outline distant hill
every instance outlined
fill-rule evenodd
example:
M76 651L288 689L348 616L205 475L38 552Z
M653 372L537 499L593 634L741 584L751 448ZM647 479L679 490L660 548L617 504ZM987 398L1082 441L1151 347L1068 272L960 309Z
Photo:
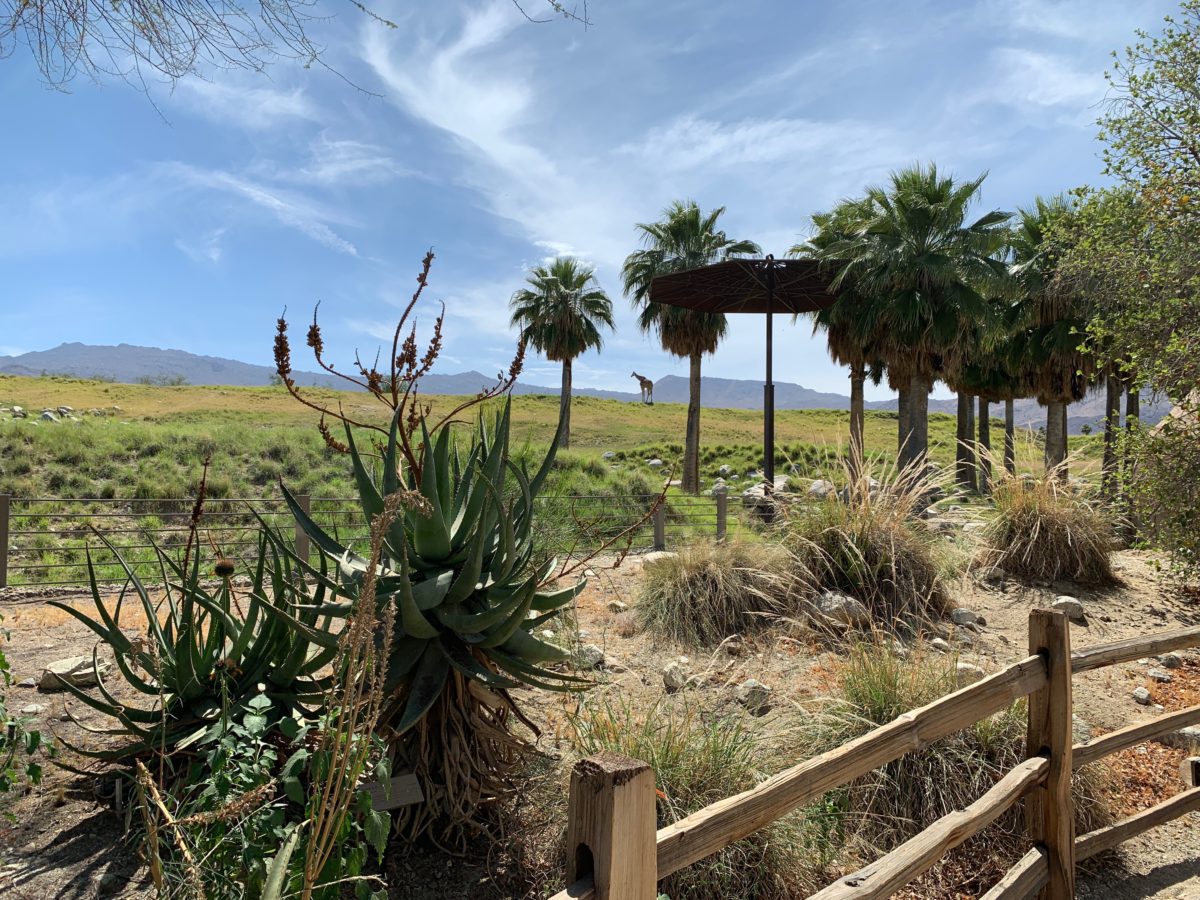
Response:
M31 376L59 374L129 383L175 379L194 385L260 386L270 384L273 368L178 350L128 345L88 345L77 342L15 356L0 356L0 373ZM762 409L762 381L703 377L701 387L703 405L709 408ZM816 391L794 383L780 382L775 385L776 409L849 409L849 398L842 394ZM495 383L495 377L474 371L456 374L429 374L421 383L425 394L473 394ZM1099 390L1069 409L1069 430L1076 435L1086 423L1099 431L1103 421L1104 393ZM688 378L669 374L655 382L654 399L661 403L686 403L688 399ZM1018 426L1044 426L1046 411L1033 400L1019 400L1014 407ZM1170 411L1170 401L1145 394L1142 401L1142 420L1155 423ZM297 371L294 376L302 386L345 387L346 383L325 373ZM576 388L574 394L638 403L637 392ZM514 394L556 394L559 387L517 383ZM956 400L930 399L930 412L956 413ZM896 410L896 399L867 402L867 409ZM995 416L1003 416L1003 406L993 407Z

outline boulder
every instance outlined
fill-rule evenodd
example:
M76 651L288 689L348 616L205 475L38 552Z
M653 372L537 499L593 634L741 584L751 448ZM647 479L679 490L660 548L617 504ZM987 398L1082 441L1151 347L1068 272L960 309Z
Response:
M836 487L832 482L823 479L813 480L808 490L808 495L810 499L819 500L825 500L836 491Z
M627 611L629 608L628 604L622 601L614 599L608 602L607 607L609 611L615 614L619 614Z
M661 468L664 464L662 460L658 458L653 458L646 461L646 464L650 467L656 469Z
M38 417L40 421L53 422L57 422L58 418L55 413L49 410L45 410Z
M939 637L932 639L929 643L929 648L940 653L947 653L951 652L951 645L946 640Z
M968 522L963 525L962 530L965 533L975 533L981 531L986 528L986 523L980 522Z
M46 707L42 704L37 703L33 703L25 706L20 709L20 713L23 715L30 715L28 716L38 715L45 711Z
M676 692L684 688L689 678L686 667L676 660L668 663L661 671L664 686L668 693Z
M1158 737L1157 742L1169 747L1180 749L1190 753L1200 749L1200 726L1188 726Z
M985 671L979 666L964 662L958 662L956 665L956 680L959 685L964 685L972 683L985 677Z
M580 647L577 651L575 655L576 662L579 667L585 669L595 669L604 665L606 661L604 650L593 644L588 644Z
M39 690L46 691L62 690L64 682L76 687L86 687L95 686L97 682L97 670L101 678L107 674L109 667L107 663L101 660L97 661L94 668L92 656L80 656L58 660L45 667L38 683Z
M602 459L606 460L610 460L615 458L616 454L612 451L607 451L602 454Z
M661 551L653 551L645 554L640 557L643 564L648 564L659 561L676 557L678 554L674 551L659 550Z
M1169 683L1173 680L1173 676L1162 668L1152 668L1147 671L1147 676L1154 681L1158 683Z
M732 468L728 465L721 465L718 470L718 475L723 478L727 478L735 473Z
M59 416L67 416L71 415L75 411L72 407L63 405L56 408L56 412L57 412Z
M1086 624L1086 619L1085 610L1083 604L1076 598L1060 594L1052 604L1052 609L1059 611L1065 614L1071 622L1078 624Z
M951 611L950 616L951 620L955 625L964 626L973 625L978 623L978 615L973 611L966 608L956 608Z
M1140 705L1149 705L1152 698L1149 690L1143 686L1139 686L1133 690L1132 695L1134 701Z
M736 688L736 701L754 715L761 715L769 709L772 688L754 679L747 679Z
M871 626L871 618L869 610L857 599L832 591L825 591L817 598L816 603L817 610L823 615L839 623L858 628Z
M1179 654L1173 653L1164 653L1158 657L1159 662L1164 669L1176 669L1182 666L1182 659Z
M13 418L27 418L27 412L20 405L14 405L11 410Z

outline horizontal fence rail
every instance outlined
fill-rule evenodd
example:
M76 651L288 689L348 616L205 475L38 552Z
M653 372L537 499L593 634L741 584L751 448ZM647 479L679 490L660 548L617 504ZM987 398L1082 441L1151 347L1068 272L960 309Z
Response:
M725 798L656 831L653 841L632 840L629 835L645 833L646 816L654 817L654 782L645 763L612 755L580 761L572 778L568 827L568 886L550 900L655 900L656 881L718 852L800 807L806 802L1008 707L1016 698L1029 697L1027 759L1010 770L974 803L948 814L880 858L813 895L812 900L882 900L931 869L948 852L985 829L1018 803L1023 803L1031 848L980 900L1067 900L1074 896L1074 865L1139 834L1200 808L1200 760L1192 761L1190 789L1110 826L1076 837L1070 785L1071 771L1109 755L1200 720L1200 705L1072 745L1072 674L1142 657L1200 645L1200 627L1116 642L1071 653L1069 623L1062 613L1035 609L1029 618L1030 656L820 756L801 763L740 794ZM623 834L619 859L608 848L597 855L594 843L601 844Z
M175 498L20 498L0 494L0 586L85 586L89 552L97 570L99 583L122 583L126 577L113 552L97 538L96 531L112 544L139 577L152 578L159 573L154 547L170 552L182 547L188 538L192 500ZM556 554L587 552L612 542L614 549L623 549L627 540L632 550L667 549L699 538L722 539L750 525L749 516L730 514L727 496L690 496L671 493L662 503L658 494L541 495L535 499L534 539L543 549ZM201 529L204 542L227 556L252 560L257 552L257 514L287 534L295 528L295 550L307 559L312 549L281 498L232 497L206 499ZM370 536L356 497L298 497L314 520L341 542L364 550Z

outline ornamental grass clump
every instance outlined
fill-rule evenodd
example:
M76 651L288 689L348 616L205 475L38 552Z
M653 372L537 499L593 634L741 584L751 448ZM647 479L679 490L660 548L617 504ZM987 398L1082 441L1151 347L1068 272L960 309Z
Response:
M682 547L678 553L645 563L636 612L639 626L664 639L691 646L711 646L732 635L748 634L795 615L796 598L810 590L787 551L773 543L736 541L721 542L699 541Z
M1112 523L1101 507L1071 487L1057 470L1042 477L1001 475L994 486L993 497L995 513L982 532L983 545L977 560L986 567L999 568L1018 577L1074 581L1081 584L1110 585L1118 582L1110 559L1116 540Z

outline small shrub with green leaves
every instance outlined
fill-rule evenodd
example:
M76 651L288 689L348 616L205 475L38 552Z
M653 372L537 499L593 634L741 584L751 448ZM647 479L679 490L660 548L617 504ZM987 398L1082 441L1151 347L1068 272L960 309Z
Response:
M43 769L41 763L44 748L41 731L29 727L29 717L13 715L8 711L7 693L12 684L11 666L2 648L2 642L9 640L9 632L0 626L0 794L10 793L25 783L35 785L41 782Z
M330 679L323 671L334 658L337 638L328 631L332 619L325 585L319 581L310 597L287 555L275 552L276 543L265 530L260 536L258 558L250 572L250 586L244 589L233 586L234 562L218 559L215 570L203 561L198 539L190 542L181 562L158 550L166 598L156 603L135 571L103 536L99 538L121 563L128 581L110 610L100 591L90 553L87 559L95 618L62 601L48 601L86 625L111 649L116 669L142 705L118 701L96 672L98 697L65 681L62 687L83 703L112 718L136 742L118 748L83 752L111 759L125 758L152 750L167 752L187 746L204 736L214 724L242 716L265 684L272 722L313 716ZM145 636L130 638L120 627L121 609L132 591L148 620ZM207 581L214 573L218 575L215 589ZM198 533L198 515L193 515L193 530Z
M1108 585L1117 581L1110 558L1115 544L1114 530L1108 516L1096 503L1071 488L1056 470L1042 477L1001 475L993 487L995 513L982 532L984 547L978 558L983 565L1000 568L1014 576L1053 580L1066 579L1085 584Z

